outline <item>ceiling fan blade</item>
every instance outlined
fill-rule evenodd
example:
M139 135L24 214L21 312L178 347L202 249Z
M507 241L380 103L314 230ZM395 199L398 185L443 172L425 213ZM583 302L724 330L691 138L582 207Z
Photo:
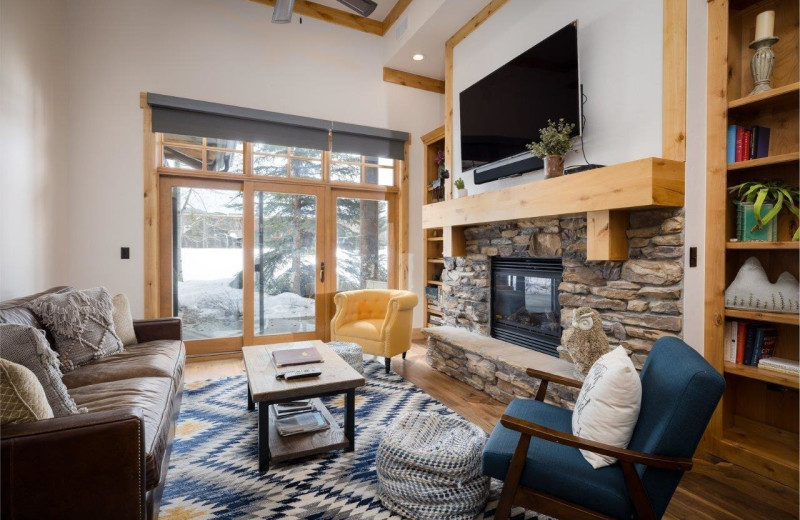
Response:
M376 2L372 0L338 0L338 1L359 14L365 17L368 17L374 11L377 6Z
M292 14L295 0L276 0L273 12L272 21L274 23L278 23L282 24L291 23L292 19Z

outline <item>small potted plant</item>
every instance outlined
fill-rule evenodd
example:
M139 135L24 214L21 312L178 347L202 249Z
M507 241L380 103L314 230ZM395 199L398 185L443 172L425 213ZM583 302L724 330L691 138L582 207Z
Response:
M465 184L462 178L459 178L454 181L454 184L457 190L457 198L467 197L467 189L465 188Z
M564 172L565 155L572 150L573 144L571 135L574 129L575 125L571 123L566 123L563 118L556 123L548 119L548 126L539 130L540 141L531 143L526 146L533 156L544 159L545 178L550 178L562 176Z
M749 181L729 188L730 193L738 200L734 201L737 206L737 239L743 241L777 241L778 216L784 208L796 217L800 216L798 208L800 204L800 190L780 180L770 181ZM800 236L800 227L793 234L792 240L798 240Z

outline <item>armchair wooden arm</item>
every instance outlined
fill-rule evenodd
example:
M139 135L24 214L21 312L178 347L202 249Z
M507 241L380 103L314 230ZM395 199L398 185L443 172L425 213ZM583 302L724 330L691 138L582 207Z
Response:
M550 372L527 367L526 372L528 376L540 379L541 381L536 394L535 399L539 401L544 401L544 400L549 382L550 382L581 389L583 382L575 378L570 377L563 374L557 374Z
M511 461L498 508L498 518L507 518L512 502L517 494L530 443L531 437L536 437L552 442L617 458L621 467L631 498L639 520L655 520L654 513L640 477L633 464L639 464L662 469L680 471L689 471L692 467L692 459L654 455L618 447L582 438L511 416L503 415L500 421L504 427L520 432L521 436ZM597 516L580 516L584 518L601 518ZM544 378L541 384L546 384Z

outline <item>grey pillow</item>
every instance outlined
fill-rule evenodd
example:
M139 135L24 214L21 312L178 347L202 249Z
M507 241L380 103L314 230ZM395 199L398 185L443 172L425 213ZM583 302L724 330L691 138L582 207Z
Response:
M0 324L0 357L6 360L23 366L32 371L43 387L54 416L59 417L79 413L78 409L61 379L62 375L58 365L58 356L50 347L46 339L44 331L26 326L14 324Z
M55 348L60 356L62 370L69 371L95 360L123 351L123 345L114 328L112 298L104 287L99 287L60 294L47 294L30 303L30 307L54 338Z

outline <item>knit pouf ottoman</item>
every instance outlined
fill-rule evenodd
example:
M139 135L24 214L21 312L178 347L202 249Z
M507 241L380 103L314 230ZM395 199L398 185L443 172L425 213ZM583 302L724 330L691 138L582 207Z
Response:
M362 375L364 374L363 361L363 348L359 345L355 343L338 341L334 341L327 343L328 347L340 356L346 362Z
M376 460L378 483L378 497L386 508L413 520L472 520L475 515L485 509L489 491L489 479L481 474L482 451L486 440L486 434L477 426L455 417L426 412L409 412L397 418L388 428L379 444Z

